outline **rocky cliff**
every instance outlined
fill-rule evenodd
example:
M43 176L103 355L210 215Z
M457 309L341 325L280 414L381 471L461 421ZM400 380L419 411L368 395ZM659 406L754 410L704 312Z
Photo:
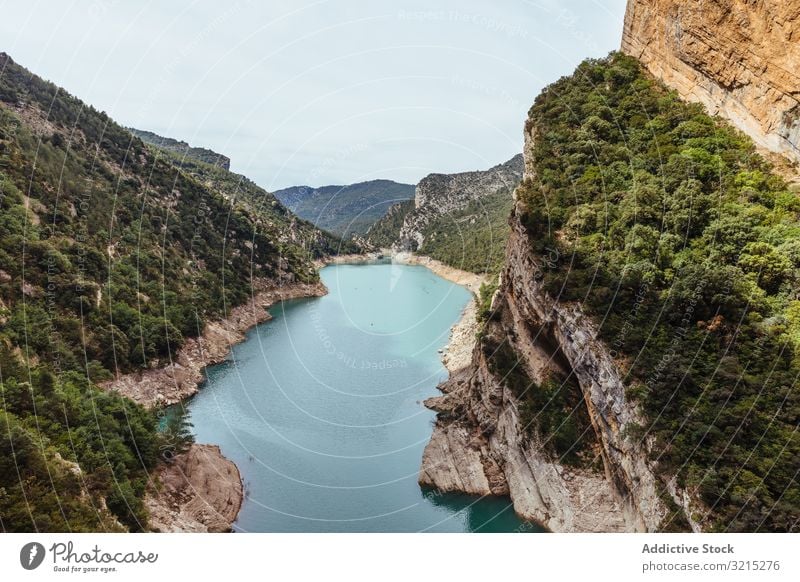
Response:
M797 72L800 65L800 0L709 0L702 2L684 2L677 0L629 0L622 41L623 51L639 59L651 73L679 92L685 100L702 103L711 113L720 114L750 136L762 148L785 155L795 162L800 161L800 80Z
M785 383L772 378L797 376L794 338L776 323L789 321L800 273L800 260L780 254L797 240L793 234L782 235L776 221L797 222L797 199L747 138L723 119L707 116L700 105L687 103L644 70L636 59L616 52L605 59L584 61L573 74L546 88L533 104L525 129L525 178L516 191L504 267L470 362L440 387L444 394L425 403L438 412L433 436L424 454L419 483L448 491L511 496L516 512L555 531L792 531L796 526L796 477L783 469L790 457L773 460L774 450L792 446L797 416ZM761 248L783 265L776 281L760 277L763 261L752 272L747 254ZM733 224L736 235L720 243L719 231ZM746 386L734 381L746 368L752 382ZM751 416L766 419L755 431L748 430ZM754 293L770 299L753 308ZM742 314L758 311L750 326ZM785 214L779 199L794 210ZM774 470L761 469L768 458ZM749 225L745 216L760 216Z
M510 495L516 513L558 532L598 532L655 531L667 514L660 485L650 465L645 447L626 436L630 427L642 421L636 407L626 399L624 383L607 347L600 341L594 325L578 306L554 301L543 288L537 275L542 269L538 261L547 260L532 252L529 236L521 220L526 207L517 199L510 221L511 230L499 286L492 300L492 316L486 323L468 365L456 372L440 387L444 396L429 399L425 404L439 413L431 440L424 451L419 483L445 491L458 491L479 495ZM512 375L525 377L523 390L538 390L550 377L572 378L577 384L580 413L587 419L580 430L585 433L588 462L568 464L531 430L540 420L523 418L523 403L510 385ZM529 121L525 128L524 158L512 160L522 166L525 179L533 179L537 126ZM492 361L506 342L516 359L512 369L500 370Z
M416 187L415 196L415 207L406 216L399 234L397 245L403 250L417 250L421 248L439 222L448 215L464 209L471 202L480 200L498 192L504 191L510 194L519 183L522 177L523 165L523 155L517 155L510 160L484 171L475 171L452 174L431 174L422 179Z
M470 365L457 372L440 387L444 394L425 403L439 413L432 438L425 450L419 483L446 491L460 491L481 495L510 495L516 512L525 518L539 522L554 531L647 531L656 529L666 513L644 449L625 437L626 426L640 419L633 406L626 401L623 384L616 367L592 325L577 307L561 305L549 298L533 275L539 270L528 245L528 238L518 218L519 207L512 218L513 227L507 254L507 264L492 306L496 314L483 333L501 342L507 338L534 391L552 372L576 377L590 417L595 467L574 467L563 463L526 431L525 423L521 421L519 400L489 361L493 354L477 344Z
M243 501L243 488L240 474L235 464L221 454L219 447L205 444L192 444L188 450L175 456L170 463L161 463L154 473L145 502L149 515L149 526L153 531L166 532L207 532L218 533L230 531Z

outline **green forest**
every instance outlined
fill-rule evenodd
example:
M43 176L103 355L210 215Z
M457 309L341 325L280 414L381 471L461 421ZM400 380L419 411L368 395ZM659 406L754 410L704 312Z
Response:
M505 248L510 231L508 220L513 204L512 193L507 190L498 190L470 202L464 207L436 217L422 227L423 245L415 252L435 259L456 268L476 273L498 274L502 268L505 256ZM406 216L415 211L414 199L393 206L385 216L374 224L367 233L367 241L378 248L389 248L398 241Z
M0 373L0 464L0 531L78 531L146 529L147 517L141 502L148 473L173 441L168 431L159 433L156 415L115 394L102 391L96 385L117 374L165 363L187 338L198 335L205 323L246 300L254 280L311 281L318 277L311 260L338 249L338 240L293 217L278 201L242 177L202 162L186 169L165 153L149 148L105 115L14 63L6 54L0 54Z
M429 256L453 267L476 273L498 274L502 268L505 257L505 249L510 231L508 220L513 204L512 194L507 190L499 190L471 202L464 208L441 216L424 230L425 236L422 247L417 251L421 254Z
M790 531L798 529L800 490L797 479L800 465L800 392L797 388L800 355L800 198L757 152L751 140L725 122L707 115L700 105L689 105L643 72L635 58L613 54L604 60L586 60L574 73L547 88L531 108L527 131L535 130L535 178L525 181L518 191L532 252L551 259L541 262L541 282L552 297L579 304L597 320L602 336L622 363L629 394L646 413L647 423L631 429L629 438L649 439L653 462L665 479L672 475L702 502L695 519L706 521L714 531ZM680 518L673 516L662 525L665 530L675 529ZM549 248L559 249L554 261Z

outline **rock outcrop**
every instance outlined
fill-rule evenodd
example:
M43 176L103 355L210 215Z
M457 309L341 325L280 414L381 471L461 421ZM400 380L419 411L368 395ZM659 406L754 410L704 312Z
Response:
M658 495L656 479L647 462L646 450L625 438L625 427L640 420L635 410L625 399L624 385L606 348L601 344L590 321L574 306L561 305L548 298L533 276L537 271L523 228L516 219L508 249L508 264L492 306L500 315L500 322L492 322L485 332L508 338L526 371L535 382L541 382L550 371L571 372L580 384L598 445L597 453L602 461L602 472L564 466L521 427L516 397L492 371L479 345L474 350L471 365L456 373L440 387L445 395L427 400L425 404L439 413L432 438L424 453L419 483L443 490L480 494L510 495L518 515L539 522L554 531L647 531L656 529L666 513Z
M187 451L175 456L169 463L161 463L151 478L151 483L145 502L149 515L149 524L152 531L167 532L207 532L218 533L230 531L243 501L243 488L240 474L235 464L223 456L216 445L193 444Z
M456 211L463 209L471 202L504 190L512 192L521 181L524 165L521 153L506 162L484 171L476 171L453 174L430 174L421 180L415 189L415 207L406 214L395 247L399 250L409 250L414 251L421 248L425 240L426 230L440 218Z
M654 531L667 513L659 495L659 484L649 464L646 448L626 436L626 429L641 420L634 405L626 401L624 384L608 349L602 344L591 321L575 306L552 301L537 279L538 266L521 219L522 205L518 202L510 220L512 229L506 252L506 265L492 305L496 315L483 332L508 341L532 382L541 383L553 372L570 375L577 380L588 412L595 443L594 455L601 461L602 471L566 466L521 425L517 397L493 372L481 345L474 346L471 363L439 387L445 395L427 400L426 405L439 412L431 440L424 451L419 483L442 490L484 495L510 495L517 514L559 532L598 531ZM525 162L530 162L537 129L528 123L525 133ZM527 174L534 165L526 163Z
M703 103L711 113L724 116L766 150L782 154L797 163L800 159L800 0L707 0L703 2L685 2L678 0L628 0L622 43L623 51L639 59L652 74L676 90L686 100Z
M113 390L147 407L165 406L175 404L196 393L202 380L204 367L222 362L228 355L232 346L242 341L247 330L271 317L267 310L272 305L283 300L305 297L313 297L325 295L327 291L323 283L290 283L276 285L268 280L254 286L254 293L249 301L232 309L226 318L208 323L200 337L187 339L170 364L163 367L147 369L123 375L101 386L106 389Z

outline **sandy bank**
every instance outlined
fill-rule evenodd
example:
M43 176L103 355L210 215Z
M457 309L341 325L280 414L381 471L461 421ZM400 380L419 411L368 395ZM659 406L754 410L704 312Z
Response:
M476 335L478 328L476 299L481 285L490 281L492 276L481 274L477 274L457 269L429 257L403 253L395 253L391 259L396 262L404 264L425 266L440 277L469 289L474 296L465 307L459 320L451 329L449 341L442 354L442 361L451 375L470 364L473 350L476 342Z
M491 277L484 274L478 274L458 269L426 256L415 255L407 252L400 252L391 255L392 261L403 264L425 266L439 276L447 280L465 287L471 291L475 297L478 294L481 284L489 281Z

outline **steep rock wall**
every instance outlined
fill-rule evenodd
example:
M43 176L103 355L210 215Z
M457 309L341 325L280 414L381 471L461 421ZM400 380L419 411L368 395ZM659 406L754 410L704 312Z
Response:
M678 505L683 505L683 492L660 485L648 461L646 445L626 436L626 427L642 421L634 405L625 398L625 386L607 347L598 339L596 329L578 306L558 303L548 296L537 279L540 269L520 217L524 209L518 200L510 220L512 229L507 248L505 267L491 307L498 315L483 332L507 339L533 383L540 383L552 372L573 374L579 384L589 417L602 470L566 466L521 426L518 402L512 392L494 375L480 344L475 347L470 365L454 373L440 387L444 396L429 399L425 404L439 413L431 440L424 451L419 483L442 490L484 495L510 495L516 512L522 517L539 522L552 531L569 532L656 531L667 513L659 491L668 490ZM537 130L532 123L525 124L524 178L533 178L533 147Z
M800 161L800 0L706 0L702 2L683 2L679 0L628 0L621 50L640 60L652 74L676 90L686 100L702 103L712 114L720 114L750 136L762 148L782 154L795 162Z
M432 438L425 450L419 483L447 491L461 491L474 494L510 495L518 515L537 521L554 531L648 531L656 529L665 515L655 477L648 464L645 447L625 437L625 427L641 419L625 398L623 382L607 350L597 338L595 329L576 307L552 302L536 280L537 267L530 252L524 228L516 217L512 217L513 231L508 247L507 266L493 304L500 316L499 321L490 323L486 332L508 339L533 382L541 382L551 370L572 371L580 384L595 434L603 469L598 471L565 466L521 427L516 397L493 373L480 346L476 346L471 364L455 374L440 387L445 395L428 400L425 404L439 413Z

